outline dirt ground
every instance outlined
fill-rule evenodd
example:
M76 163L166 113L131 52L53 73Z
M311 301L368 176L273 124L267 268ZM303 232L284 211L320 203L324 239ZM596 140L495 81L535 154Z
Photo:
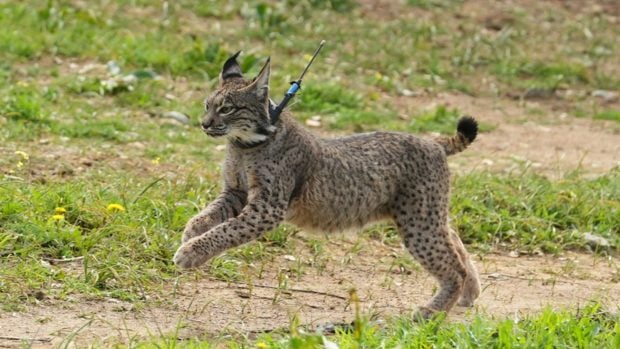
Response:
M262 277L251 287L244 283L230 284L213 279L207 272L197 272L196 276L168 280L160 294L147 294L145 303L138 306L115 299L95 300L71 294L66 300L45 299L21 312L10 313L0 312L0 347L56 347L70 342L80 347L90 344L128 343L139 338L174 333L179 338L248 335L289 327L291 316L298 313L303 324L312 328L352 322L354 314L349 298L349 290L355 288L360 295L362 310L380 320L393 315L408 314L431 297L437 286L433 279L424 271L403 272L394 267L394 260L406 252L372 241L352 259L349 253L356 239L348 235L339 235L327 243L330 259L322 273L310 266L300 277L291 277L284 288L278 288L278 273L293 268L293 258L311 258L302 253L292 256L279 256L266 266ZM562 110L555 110L552 104L470 97L465 95L441 93L437 95L407 98L401 97L395 101L402 109L443 104L456 107L492 126L493 130L482 134L469 150L451 158L451 166L457 173L475 170L512 171L528 166L534 171L557 178L577 168L590 177L606 172L620 164L620 135L613 124L566 116ZM592 300L600 301L614 313L620 308L620 261L616 258L564 252L560 257L506 255L474 256L482 280L483 292L473 309L456 308L449 314L448 321L466 321L474 314L484 314L499 318L519 318L547 307L578 308ZM77 262L57 267L75 272L81 269ZM541 110L540 117L534 119L528 111L534 108Z
M205 272L198 273L196 278L183 277L176 283L174 279L163 285L164 291L156 295L146 295L147 301L139 306L110 298L103 301L71 296L66 300L45 299L22 312L8 313L0 312L0 347L20 347L26 344L36 347L56 347L70 342L79 347L90 344L127 343L138 338L174 333L180 338L254 334L288 327L292 316L298 313L303 324L312 328L352 322L354 314L349 298L349 290L355 288L359 293L364 314L374 314L380 320L392 315L409 314L431 297L437 286L433 279L423 270L403 273L393 266L395 258L404 254L404 250L389 247L373 241L347 264L354 237L341 234L328 243L330 260L322 274L310 266L301 277L289 278L286 288L278 289L278 273L292 268L292 257L280 256L266 267L263 276L250 289L246 283L230 284L213 279ZM502 171L519 171L526 167L555 179L577 168L588 176L604 173L620 164L620 135L612 123L575 118L547 103L473 97L457 94L441 93L432 96L398 97L396 102L403 111L422 106L433 108L441 104L461 110L492 126L493 131L482 133L469 150L449 159L455 173L475 170ZM620 262L617 257L603 257L586 254L566 253L559 257L543 256L515 256L492 254L474 257L482 278L483 292L474 309L455 308L449 315L449 321L466 321L474 314L484 314L499 318L521 318L549 306L577 308L592 300L599 300L615 313L620 308ZM77 262L60 267L72 271L81 270ZM539 109L541 117L532 117L528 110Z
M475 116L477 120L493 127L492 131L481 133L474 143L464 152L450 158L450 166L457 172L465 172L473 170L510 171L520 171L525 167L554 179L560 178L572 171L578 170L587 177L605 173L620 165L620 130L615 122L576 118L567 111L561 100L527 101L474 97L462 94L441 93L430 96L414 97L399 97L396 102L405 115L408 110L422 107L430 110L442 104L449 108L457 108L465 114ZM620 109L620 103L615 102L605 105L610 109ZM598 103L592 97L589 103Z
M17 347L24 342L36 347L55 347L73 340L77 347L93 343L106 344L130 341L137 338L174 333L180 338L221 336L223 332L232 335L250 335L287 328L293 314L298 314L303 324L311 328L350 323L354 317L354 310L349 301L349 290L355 288L360 296L362 310L380 321L390 316L411 314L416 305L422 304L432 296L436 283L426 272L419 270L405 272L394 266L394 260L403 251L372 241L347 264L348 252L356 242L354 237L345 235L337 237L330 249L331 260L320 274L313 268L300 277L289 278L287 288L278 289L278 271L290 269L296 262L287 256L279 256L267 266L262 279L255 280L251 290L246 283L229 284L210 278L206 273L193 281L169 282L164 292L140 307L114 299L92 300L75 297L68 301L43 300L39 305L31 306L24 312L0 314L1 331L0 347ZM448 317L449 321L467 321L473 314L484 314L499 318L520 319L545 307L579 308L592 300L599 300L611 311L617 311L620 304L620 263L614 258L572 253L566 253L559 257L487 254L473 257L480 272L483 290L474 308L455 308ZM24 339L21 344L16 338Z
M302 323L312 328L349 323L354 319L354 310L349 301L349 292L353 287L359 294L363 312L379 320L395 315L409 314L430 299L438 284L423 270L404 271L394 266L397 259L406 253L401 249L388 246L369 240L359 254L350 254L357 240L349 235L337 235L326 247L331 260L320 274L315 267L308 267L303 275L289 278L286 287L278 287L278 276L295 268L298 261L289 256L278 256L266 266L262 279L254 279L254 286L243 283L229 284L215 279L206 272L189 272L189 276L168 280L160 294L146 294L146 301L138 306L111 298L94 300L71 294L65 300L45 299L21 312L0 312L0 348L17 348L28 346L35 348L57 347L69 343L76 347L97 344L128 343L137 338L174 333L180 338L220 336L224 333L245 336L288 327L292 316L298 314ZM432 109L438 105L454 107L493 127L491 132L482 133L470 149L450 159L451 168L458 173L476 170L517 172L526 167L552 178L559 178L568 172L578 169L588 176L595 176L620 166L620 131L617 123L575 118L562 99L572 92L583 95L594 105L601 103L588 95L592 91L564 91L554 98L539 100L503 99L485 98L449 93L403 97L385 96L406 115L415 115L420 108ZM507 252L472 256L481 276L483 292L473 308L455 307L449 315L448 321L467 321L473 314L483 314L498 318L521 318L547 307L576 309L594 300L602 302L612 312L620 312L620 262L618 258L568 252L557 256L522 256ZM387 19L402 14L393 1L382 1L378 11L374 1L367 14ZM591 1L561 1L562 6L589 11L594 8ZM608 1L600 10L617 15L620 10L614 1ZM79 273L80 261L53 267ZM476 1L468 12L478 14L482 22L489 9L475 11ZM605 105L605 109L620 110L620 101L617 99ZM88 168L93 159L79 161ZM294 258L311 258L301 253ZM198 19L197 25L204 26L203 19ZM500 1L492 6L502 6ZM521 1L526 4L539 2Z
M71 294L66 300L45 299L21 312L0 312L0 348L31 346L35 348L57 347L71 341L76 348L92 344L128 343L137 338L174 333L180 338L254 334L289 327L291 316L298 314L302 323L312 328L352 322L354 311L349 301L349 290L355 287L361 299L362 310L380 320L394 315L409 314L431 297L438 285L424 270L403 271L394 266L395 259L404 254L403 250L371 241L352 259L349 252L357 239L348 235L339 235L326 244L331 259L322 272L309 267L302 276L289 278L286 287L278 288L278 274L294 268L295 258L310 258L304 255L278 256L265 267L263 277L250 286L245 283L228 284L213 278L206 272L189 272L190 276L168 280L159 294L146 294L146 301L138 306L115 299L95 300ZM473 97L462 94L441 93L411 97L387 97L408 115L413 115L410 110L424 106L430 109L442 104L457 108L494 128L490 132L482 133L470 149L450 159L452 170L463 173L472 170L519 171L525 166L553 178L560 178L568 172L578 169L588 176L595 176L620 166L620 134L617 123L577 118L564 108L562 98L535 101ZM480 272L483 292L473 308L456 308L449 314L448 321L467 321L473 314L483 314L498 318L521 318L547 307L576 309L593 300L601 301L611 312L620 312L620 260L614 256L606 257L567 252L557 256L521 256L507 253L501 254L492 253L473 257ZM80 269L80 261L55 267L74 272ZM604 107L608 109L620 109L620 103L617 99ZM386 5L384 16L399 12Z

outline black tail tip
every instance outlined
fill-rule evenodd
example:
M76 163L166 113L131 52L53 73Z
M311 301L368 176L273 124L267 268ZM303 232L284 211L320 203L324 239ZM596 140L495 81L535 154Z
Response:
M463 134L470 143L474 141L477 135L478 131L478 123L473 117L469 116L464 116L460 118L458 123L457 128L458 133Z

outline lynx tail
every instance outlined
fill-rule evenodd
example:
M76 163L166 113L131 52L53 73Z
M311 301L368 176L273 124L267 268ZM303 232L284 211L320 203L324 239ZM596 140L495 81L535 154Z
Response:
M472 117L468 116L460 117L457 127L457 134L451 137L441 137L436 140L443 146L447 155L452 155L462 151L475 140L478 132L478 122Z

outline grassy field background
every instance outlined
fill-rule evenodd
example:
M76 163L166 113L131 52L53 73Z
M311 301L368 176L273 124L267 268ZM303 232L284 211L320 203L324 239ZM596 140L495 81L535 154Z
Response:
M484 167L484 161L498 162L499 155L476 145L454 161L452 223L475 254L503 253L561 256L564 252L595 253L615 269L618 283L617 251L620 246L620 173L617 166L620 123L620 67L618 47L620 8L614 1L487 1L431 0L384 1L316 0L288 1L27 1L0 1L0 335L12 345L30 346L29 337L11 333L11 314L28 314L34 307L113 299L144 309L166 302L163 291L178 283L207 277L226 282L268 281L286 290L284 279L319 272L339 261L329 258L329 238L321 235L309 238L290 226L283 226L258 241L223 254L202 271L180 273L171 262L186 221L218 193L223 143L206 137L197 127L202 113L202 100L217 84L221 64L230 54L242 49L241 65L248 74L255 74L268 55L272 58L271 94L277 101L301 70L320 39L328 43L304 82L305 87L290 108L300 122L310 124L320 135L331 136L383 129L424 134L452 133L464 107L450 103L429 103L447 97L489 102L497 110L519 110L498 119L481 112L482 141L491 139L506 127L539 126L554 130L568 128L589 131L583 138L605 140L599 167L567 163L568 169L552 177L526 158L506 157L509 165ZM290 330L257 335L195 336L179 343L175 332L96 342L95 346L190 347L330 347L332 341L342 347L620 347L619 309L594 303L578 310L545 310L521 320L475 315L463 322L412 323L407 316L395 316L378 323L362 310L355 327L329 336L298 330L294 316L290 321ZM399 247L398 235L390 225L380 225L362 232L356 243L367 247L376 244ZM299 266L266 280L262 272L284 255L300 260ZM529 145L542 154L569 148L582 137L560 138L553 149ZM415 262L401 250L394 262L404 269L416 268ZM63 346L77 339L65 334L44 345ZM588 242L586 232L604 238L607 245ZM302 250L308 262L296 254Z

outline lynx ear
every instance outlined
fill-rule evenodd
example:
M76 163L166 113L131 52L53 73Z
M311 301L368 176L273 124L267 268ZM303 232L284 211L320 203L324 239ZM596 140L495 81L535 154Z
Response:
M229 79L234 78L241 78L243 77L241 69L236 59L242 51L239 51L227 59L223 66L223 68L220 77L220 82L224 82Z
M246 87L246 90L254 92L259 99L267 101L268 97L269 86L270 68L270 58L268 57L266 62L257 76L250 85Z

